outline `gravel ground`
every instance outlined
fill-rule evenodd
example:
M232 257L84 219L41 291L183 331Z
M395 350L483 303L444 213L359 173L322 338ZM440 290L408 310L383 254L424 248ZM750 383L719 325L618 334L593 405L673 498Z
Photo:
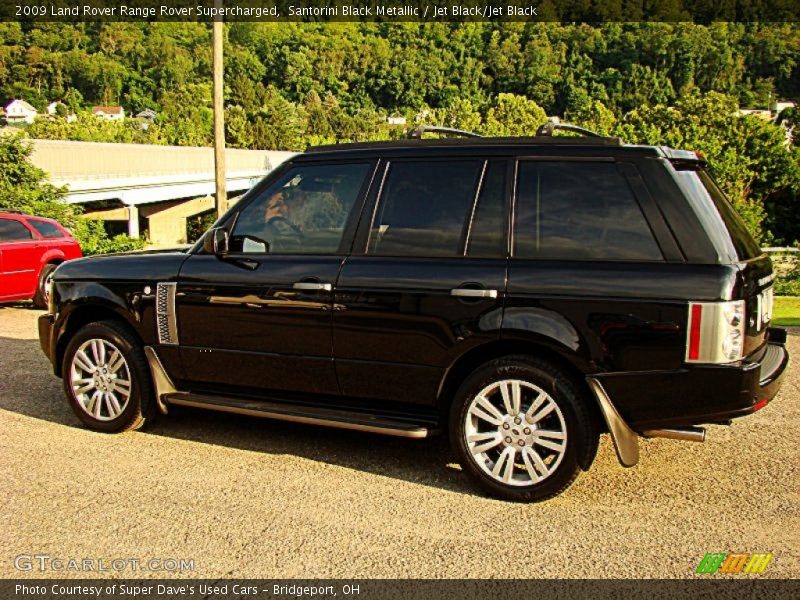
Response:
M515 505L482 497L465 479L442 440L412 441L188 410L164 419L144 431L109 436L84 430L70 410L35 336L36 311L23 307L0 307L0 531L0 578L22 576L14 568L15 555L41 553L64 558L191 558L196 562L192 577L339 577L534 578L543 577L690 577L706 552L771 552L775 556L762 576L797 578L800 574L798 483L800 411L800 375L795 362L779 396L763 410L728 427L711 427L705 445L659 439L643 442L640 465L628 471L618 467L610 441L604 435L597 461L563 496L538 505ZM800 330L792 331L788 345L795 356L800 356Z

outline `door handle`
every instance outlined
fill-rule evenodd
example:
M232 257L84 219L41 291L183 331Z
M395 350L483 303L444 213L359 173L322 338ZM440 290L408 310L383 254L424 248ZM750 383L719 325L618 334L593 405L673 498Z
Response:
M297 290L316 291L332 291L332 284L328 283L314 282L297 282L293 284L293 289Z
M456 288L451 290L450 295L455 297L472 298L497 298L498 294L498 291L493 289L485 289L463 288Z

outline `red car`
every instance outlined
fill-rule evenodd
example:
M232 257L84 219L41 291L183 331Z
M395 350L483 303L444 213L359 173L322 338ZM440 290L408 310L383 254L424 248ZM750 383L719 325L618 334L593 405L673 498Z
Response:
M59 264L67 260L82 257L82 252L80 246L70 233L55 220L9 212L0 212L0 302L32 299L36 305L43 308L47 306L47 281L49 276Z

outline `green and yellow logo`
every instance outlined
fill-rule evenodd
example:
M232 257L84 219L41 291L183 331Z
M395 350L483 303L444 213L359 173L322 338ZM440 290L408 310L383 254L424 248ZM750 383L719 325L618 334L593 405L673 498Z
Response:
M752 574L762 573L766 568L774 555L766 553L733 553L729 554L721 553L707 553L702 560L696 570L696 573L709 574L719 573L730 574L737 574L741 573Z

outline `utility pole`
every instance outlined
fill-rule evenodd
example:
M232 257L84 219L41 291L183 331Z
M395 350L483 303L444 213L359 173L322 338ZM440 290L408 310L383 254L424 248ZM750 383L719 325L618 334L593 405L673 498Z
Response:
M215 206L218 219L224 213L227 207L225 172L225 132L224 128L223 59L223 50L224 26L222 16L214 16L212 27L213 59L213 100L214 136L215 190ZM222 0L215 0L215 8L222 8Z

